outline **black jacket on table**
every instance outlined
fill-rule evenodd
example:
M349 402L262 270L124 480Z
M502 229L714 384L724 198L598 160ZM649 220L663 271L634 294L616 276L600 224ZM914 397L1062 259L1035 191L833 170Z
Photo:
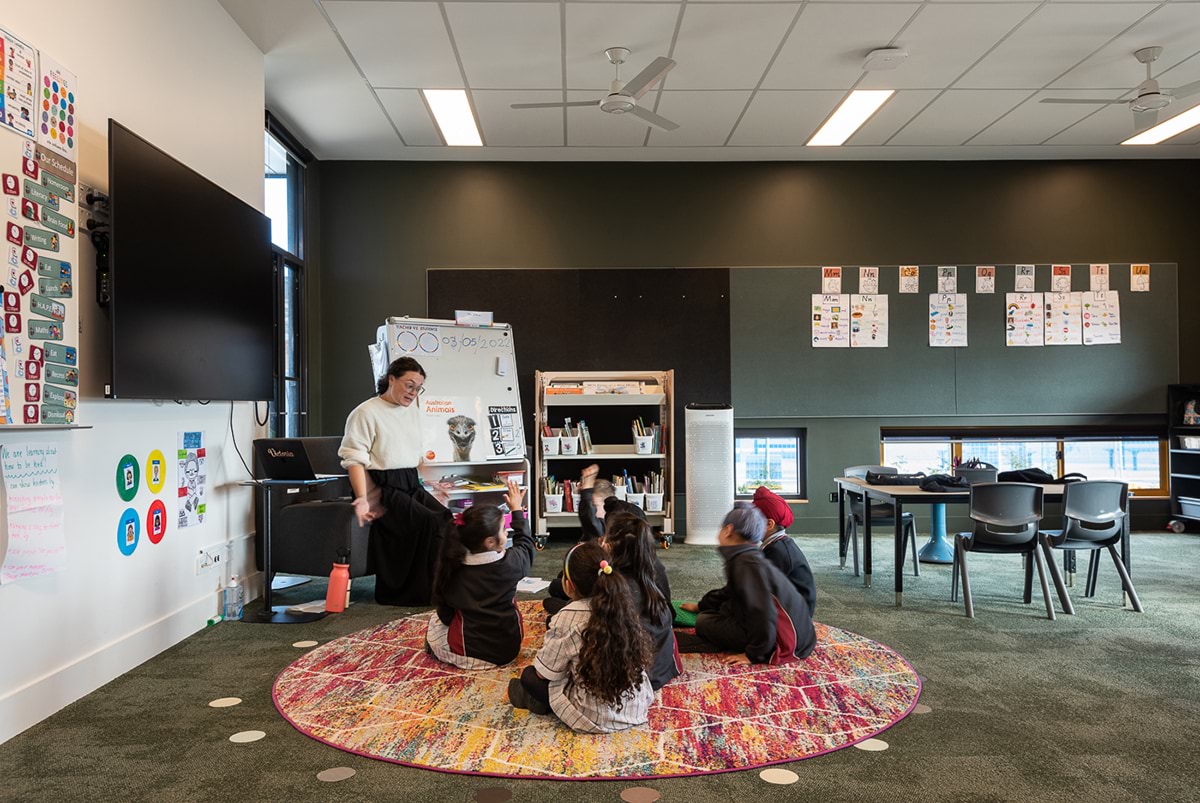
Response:
M763 555L784 574L808 604L810 615L815 612L816 594L815 583L810 565L802 551L786 531L780 530L764 539L761 548Z
M713 610L732 617L748 636L746 654L752 663L777 664L796 658L806 658L816 646L816 637L807 603L791 582L765 557L757 544L748 543L717 548L725 562L726 587L707 593L699 603L700 611Z
M438 617L449 629L448 641L453 652L500 665L508 663L518 656L523 638L523 627L520 614L515 605L516 585L530 571L534 553L534 541L522 511L515 511L512 518L513 546L497 561L479 565L463 564L456 574L454 586L438 604L436 609Z

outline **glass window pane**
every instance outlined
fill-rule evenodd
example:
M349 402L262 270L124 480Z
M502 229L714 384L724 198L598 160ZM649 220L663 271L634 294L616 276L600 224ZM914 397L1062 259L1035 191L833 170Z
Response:
M1092 479L1110 479L1127 482L1132 489L1145 488L1157 489L1160 485L1160 448L1157 440L1139 441L1095 441L1069 442L1065 444L1065 471L1081 473Z
M272 243L282 249L291 251L289 209L288 153L272 135L265 133L265 184L264 211L271 221L271 235Z
M951 472L952 451L950 442L946 441L929 443L917 442L889 442L884 444L883 453L884 464L895 468L901 473L947 474Z
M972 459L977 459L994 466L1000 471L1006 471L1033 468L1039 468L1053 476L1058 477L1057 441L1029 441L976 442L964 441L962 445L962 461L966 462Z
M800 439L795 436L765 437L736 437L735 442L735 478L737 495L751 495L758 486L764 486L784 496L795 496L801 493L799 469Z
M299 340L297 328L299 297L299 271L292 265L285 263L283 270L283 299L282 320L283 348L282 359L284 376L298 377L298 360Z

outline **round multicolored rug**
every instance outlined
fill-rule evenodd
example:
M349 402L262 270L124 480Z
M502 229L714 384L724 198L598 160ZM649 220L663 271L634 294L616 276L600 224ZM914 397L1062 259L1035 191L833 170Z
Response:
M611 735L576 734L554 718L511 708L507 700L507 683L532 660L545 635L545 616L538 601L519 602L525 622L525 644L516 664L485 672L466 672L436 661L423 651L428 613L405 618L323 644L287 667L274 682L273 697L277 709L298 731L338 749L391 762L440 771L534 779L640 779L744 770L807 758L849 746L876 735L903 719L917 703L922 685L913 667L891 648L849 632L818 624L818 647L806 660L782 666L725 666L716 655L683 655L684 673L659 691L647 725Z

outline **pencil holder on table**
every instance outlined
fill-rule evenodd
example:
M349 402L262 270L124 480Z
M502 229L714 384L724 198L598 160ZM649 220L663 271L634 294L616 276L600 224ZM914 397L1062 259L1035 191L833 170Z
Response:
M563 506L563 493L556 494L545 494L545 513L561 513Z
M561 436L559 440L562 455L578 455L579 436Z
M651 493L647 492L645 495L645 505L644 510L648 512L663 512L664 493Z
M644 508L646 494L642 493L630 492L626 494L626 501L631 504L639 508Z
M635 435L634 437L635 453L641 455L653 454L653 447L654 435L641 436Z
M542 437L543 455L555 455L559 454L561 437L557 435L548 436L544 435Z

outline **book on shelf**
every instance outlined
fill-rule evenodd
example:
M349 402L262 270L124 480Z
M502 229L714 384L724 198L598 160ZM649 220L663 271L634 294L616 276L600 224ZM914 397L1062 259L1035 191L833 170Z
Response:
M582 393L594 395L639 395L643 393L643 383L639 381L584 381L582 385Z
M582 384L574 383L576 384L565 385L551 384L545 388L545 395L582 395L584 391Z

